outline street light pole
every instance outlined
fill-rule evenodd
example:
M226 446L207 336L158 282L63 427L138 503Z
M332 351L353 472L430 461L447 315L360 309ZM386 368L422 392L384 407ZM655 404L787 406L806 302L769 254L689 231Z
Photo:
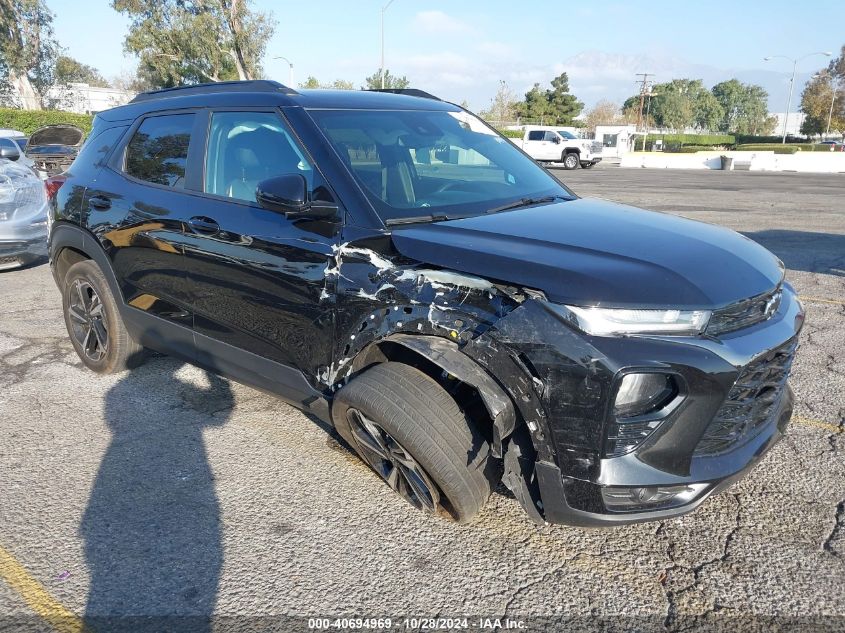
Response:
M294 89L294 85L293 64L286 57L282 56L277 56L272 59L280 59L288 63L289 67L289 87Z
M794 59L783 55L766 56L763 61L769 61L776 58L782 58L793 62L793 72L791 77L789 94L787 108L784 117L782 144L786 142L788 118L790 113L792 99L797 69L798 62L808 57L816 55L831 56L831 52L815 52Z
M380 76L381 89L385 89L385 79L384 75L385 69L385 47L384 24L384 17L386 11L395 0L389 0L381 9L381 53Z

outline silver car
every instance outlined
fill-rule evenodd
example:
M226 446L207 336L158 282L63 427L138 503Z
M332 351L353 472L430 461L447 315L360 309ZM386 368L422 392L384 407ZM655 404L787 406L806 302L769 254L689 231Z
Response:
M0 270L21 266L46 256L47 236L47 198L44 184L31 168L0 157Z

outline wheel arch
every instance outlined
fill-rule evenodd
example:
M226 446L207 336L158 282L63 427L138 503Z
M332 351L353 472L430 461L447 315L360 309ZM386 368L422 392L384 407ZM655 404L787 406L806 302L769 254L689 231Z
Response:
M467 389L449 389L471 421L490 436L491 449L494 456L501 457L504 440L514 432L517 420L514 404L503 388L475 361L461 351L455 342L436 336L398 333L372 343L363 349L353 360L352 371L356 373L370 366L390 361L412 364L445 386L450 386L449 381L457 381Z
M49 239L49 256L52 273L57 284L60 288L68 269L74 264L85 259L93 260L102 271L113 295L117 301L119 310L123 312L124 306L123 295L113 271L109 258L96 237L81 227L64 222L57 222L51 228Z

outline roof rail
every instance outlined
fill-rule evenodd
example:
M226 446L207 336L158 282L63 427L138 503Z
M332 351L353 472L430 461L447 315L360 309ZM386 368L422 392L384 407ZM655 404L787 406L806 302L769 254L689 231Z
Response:
M414 88L384 88L380 89L369 89L366 91L388 93L405 95L410 96L431 99L439 101L443 101L440 98L430 93Z
M279 92L286 95L298 95L296 90L271 80L250 80L248 81L232 81L214 82L180 86L144 92L137 95L128 103L134 103L165 98L201 94L236 92Z

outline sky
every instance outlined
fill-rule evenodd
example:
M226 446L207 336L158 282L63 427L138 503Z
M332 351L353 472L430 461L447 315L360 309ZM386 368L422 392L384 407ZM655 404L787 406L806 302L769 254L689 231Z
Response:
M780 58L765 63L765 56L782 55L793 59L809 53L830 51L836 56L845 42L845 0L752 0L651 0L647 2L594 2L475 0L394 0L385 12L385 65L394 74L408 76L412 85L454 102L466 100L474 111L488 107L501 79L520 97L535 81L545 85L563 70L569 74L571 91L589 107L604 98L619 103L638 91L635 73L654 72L657 83L676 78L702 78L708 87L733 77L761 85L770 93L770 112L785 111L793 62ZM284 56L293 63L294 84L311 75L326 83L340 77L359 84L380 65L380 19L385 0L331 0L289 1L253 0L254 8L271 12L278 23L263 63L266 76L288 84L289 64L272 57ZM70 56L99 69L106 78L134 69L135 59L122 53L129 20L113 10L107 0L48 0L59 42ZM830 59L812 55L799 62L793 111L805 81Z

